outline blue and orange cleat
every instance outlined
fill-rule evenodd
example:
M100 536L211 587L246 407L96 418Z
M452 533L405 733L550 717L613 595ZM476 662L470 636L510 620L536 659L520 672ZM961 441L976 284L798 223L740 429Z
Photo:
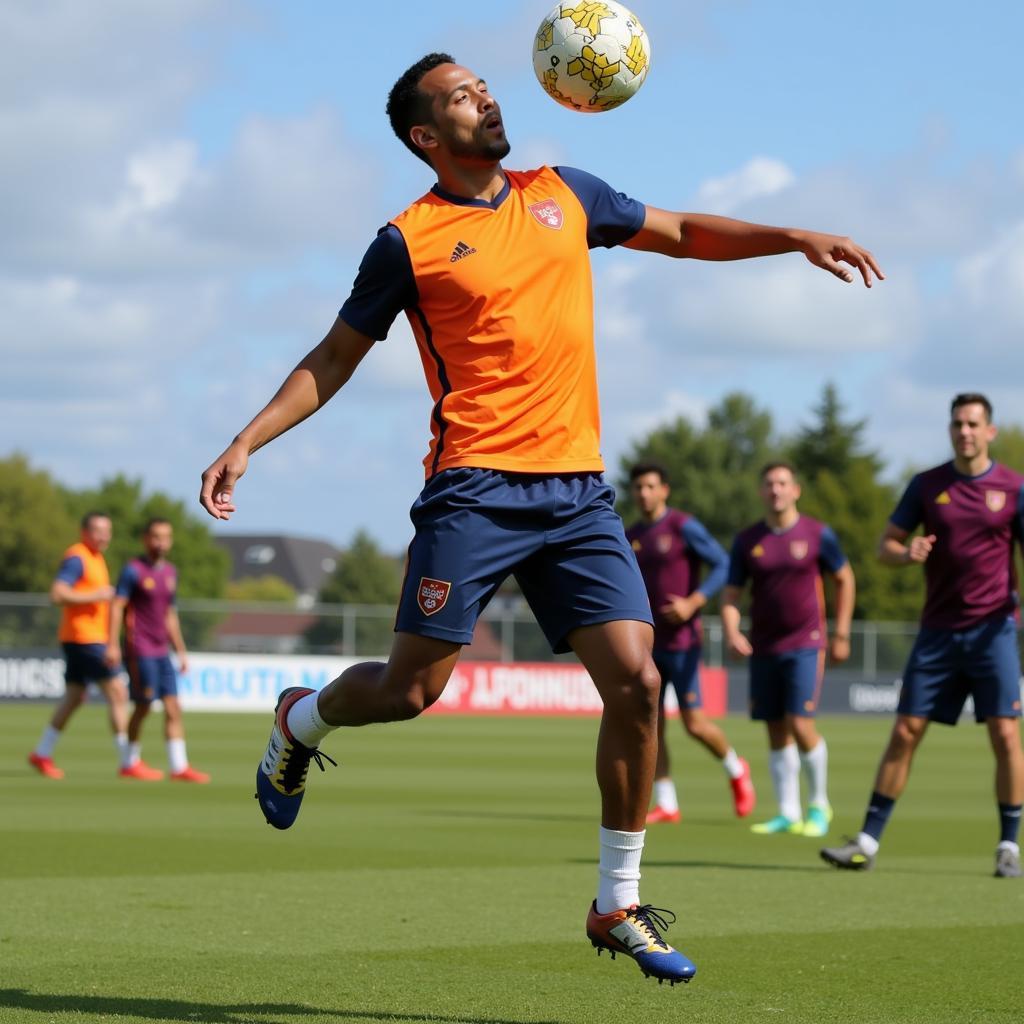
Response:
M627 909L604 914L597 913L596 901L591 905L586 924L587 936L600 955L607 948L613 960L618 952L635 960L645 977L657 978L659 984L667 981L673 986L678 982L689 983L698 969L687 957L667 944L657 931L658 927L665 929L677 919L672 912L648 905L633 905ZM669 921L662 915L669 915Z
M281 692L275 710L275 721L267 748L256 774L256 796L267 823L280 830L290 828L297 817L302 800L310 761L315 760L319 768L324 771L324 759L336 766L337 762L315 748L308 748L294 739L287 726L287 714L293 704L301 698L316 691L303 687L290 687Z

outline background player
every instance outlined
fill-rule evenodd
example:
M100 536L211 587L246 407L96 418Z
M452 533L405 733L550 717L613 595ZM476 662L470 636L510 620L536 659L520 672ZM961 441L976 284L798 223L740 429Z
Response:
M66 550L50 591L51 602L63 608L58 636L64 651L66 691L35 749L29 756L29 763L46 777L60 779L65 773L53 763L53 752L62 731L85 699L87 686L91 681L98 685L108 704L111 727L114 733L121 769L127 767L129 755L127 731L127 702L122 681L104 659L109 636L109 606L113 591L103 553L112 539L112 522L105 514L93 511L81 518L80 540Z
M751 829L763 835L784 832L817 837L826 834L833 814L827 795L827 747L814 722L823 674L826 625L822 577L826 572L835 583L835 629L829 649L834 662L848 659L850 628L855 598L855 577L831 527L798 513L797 504L801 491L793 466L777 461L762 469L760 493L766 512L764 520L739 533L733 544L727 585L723 593L721 612L726 645L733 653L749 658L751 718L765 721L770 746L769 765L779 807L779 815ZM739 600L748 578L752 587L750 639L741 632ZM803 820L800 792L801 765L810 790L807 817Z
M1017 620L1019 604L1014 563L1014 542L1024 538L1024 476L992 461L988 447L996 435L991 404L983 394L958 394L952 402L949 431L954 460L913 476L879 543L879 560L893 567L924 565L927 592L918 635L904 672L896 720L880 763L860 834L844 846L820 851L824 860L841 868L864 869L872 867L885 825L909 777L912 760L930 721L955 726L968 695L973 696L976 721L985 721L996 764L995 786L1000 825L995 872L996 877L1021 876L1018 836L1024 792L1024 761L1020 733L1021 699ZM920 525L924 533L910 538Z
M868 286L878 269L871 255L847 238L658 210L627 198L592 176L566 167L514 173L500 166L510 148L499 108L482 79L444 54L430 54L406 71L391 90L387 111L399 140L434 171L438 183L381 231L367 251L352 293L325 339L303 359L269 403L204 473L200 501L219 520L234 511L233 492L251 453L316 411L338 391L403 309L409 318L434 403L426 486L411 510L415 528L389 662L354 665L318 694L302 689L283 693L257 781L262 810L272 825L288 828L298 812L310 759L333 728L412 718L438 699L481 611L506 575L514 573L554 648L576 651L604 700L596 767L602 800L598 895L588 914L587 935L596 946L632 956L644 972L672 982L690 978L696 968L657 934L663 918L639 900L639 866L655 759L659 677L651 659L652 629L646 591L601 474L589 247L622 244L671 256L726 260L796 251L846 282L855 268Z
M720 761L730 782L736 815L743 817L754 811L756 797L747 762L736 755L721 728L704 714L699 676L703 633L700 610L725 582L728 569L728 555L696 517L668 506L670 487L666 469L656 462L634 464L630 471L631 493L642 519L626 531L644 579L654 619L654 661L662 680L658 722L658 751L654 787L655 805L647 816L647 823L678 822L681 818L665 736L664 698L670 684L675 690L685 731ZM710 568L707 577L701 582L702 564Z
M187 673L187 655L175 602L177 587L177 569L166 558L173 545L173 525L164 518L152 518L141 532L144 554L129 561L120 574L110 612L110 639L106 654L107 663L115 667L121 662L120 635L123 621L125 628L125 662L129 677L129 692L135 707L128 724L130 762L121 772L122 776L148 781L163 779L163 772L146 764L141 756L141 730L154 700L160 699L164 713L164 729L171 780L207 784L211 776L193 768L188 761L181 710L177 689L177 676L169 655L171 644L177 654L179 670Z

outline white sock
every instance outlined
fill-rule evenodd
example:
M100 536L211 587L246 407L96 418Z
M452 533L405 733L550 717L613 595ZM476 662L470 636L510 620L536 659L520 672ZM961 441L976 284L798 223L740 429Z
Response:
M51 725L47 725L44 729L39 742L35 750L36 756L48 758L52 757L53 751L60 736L61 732Z
M800 763L797 749L794 743L789 743L783 749L770 751L769 760L770 772L780 813L790 821L798 821L802 819L799 782Z
M129 746L129 763L134 764L140 760L141 760L141 742L131 742Z
M740 778L743 774L743 765L741 760L733 748L730 747L725 755L721 760L722 765L728 776L732 779Z
M863 852L869 856L874 856L877 852L879 848L879 840L871 836L864 832L859 832L856 840Z
M679 807L676 789L674 783L670 777L655 780L654 788L656 805L671 813L678 811Z
M126 768L131 766L130 744L126 733L115 734L114 740L118 755L121 768Z
M599 882L596 904L598 913L605 914L637 904L639 900L640 863L644 844L645 832L627 832L611 830L601 827L599 834L600 843Z
M188 761L186 749L186 743L184 738L171 738L166 741L169 765L172 773L179 773L185 770L188 766Z
M312 748L318 747L322 740L337 727L327 724L320 715L317 704L318 692L313 692L297 700L289 710L286 719L288 728L297 741L307 747Z
M827 747L824 739L820 738L818 744L812 750L800 754L800 760L804 775L808 785L809 803L828 806L827 787L827 768L828 764Z

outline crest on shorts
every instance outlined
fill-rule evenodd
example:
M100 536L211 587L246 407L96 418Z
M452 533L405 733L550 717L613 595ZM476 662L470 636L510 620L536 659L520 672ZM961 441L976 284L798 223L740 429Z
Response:
M807 555L809 546L807 540L794 540L790 542L790 552L793 558L797 560L803 560Z
M556 230L561 228L563 223L563 214L559 206L552 197L529 205L529 209L536 220L542 225Z
M671 550L673 538L671 534L662 534L657 541L657 548L660 553L666 554Z
M1006 491L1001 491L987 490L985 493L985 502L989 510L995 513L1002 511L1006 503Z
M417 603L424 615L430 616L440 611L445 605L451 590L451 582L422 577L419 584L417 594Z

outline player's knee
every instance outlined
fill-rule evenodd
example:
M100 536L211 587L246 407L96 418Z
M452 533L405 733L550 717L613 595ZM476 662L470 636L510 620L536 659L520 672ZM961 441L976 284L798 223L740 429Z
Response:
M890 742L890 748L893 752L901 754L914 751L924 732L924 724L901 719L897 721L893 729Z

